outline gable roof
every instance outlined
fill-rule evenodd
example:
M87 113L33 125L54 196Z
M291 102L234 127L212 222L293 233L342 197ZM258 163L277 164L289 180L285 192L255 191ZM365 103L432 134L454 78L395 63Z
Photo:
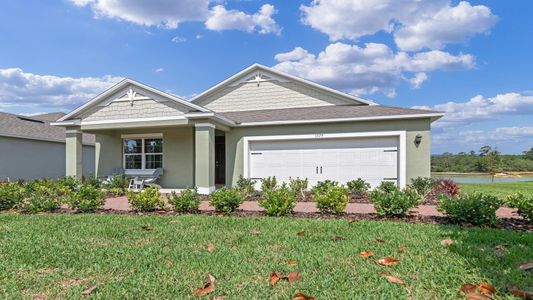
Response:
M57 119L64 116L65 114L61 112L44 114L32 116L24 116L8 113L0 112L0 136L47 141L54 142L65 142L66 133L64 127L52 126L51 123ZM83 134L83 143L87 145L94 145L95 141L94 135L88 134Z
M308 80L285 73L265 66L260 64L254 64L235 74L205 91L197 95L191 99L191 103L199 102L203 98L208 95L229 85L233 82L239 79L248 73L253 71L260 70L268 72L280 77L283 77L292 81L300 83L311 87L317 89L331 93L346 99L350 102L355 104L372 105L377 105L374 102L366 99L345 93L316 83Z
M128 85L132 85L146 90L162 97L176 102L197 111L204 112L210 112L210 110L190 102L177 96L164 92L128 78L126 78L121 81L112 87L97 96L88 102L82 105L66 115L56 121L60 122L68 120L94 106L104 100L109 96L118 91L128 86Z
M283 124L311 123L328 122L357 121L379 120L394 119L431 118L435 120L443 116L441 112L417 109L412 109L378 105L367 106L359 105L353 106L331 106L300 108L275 109L267 110L245 111L220 113L222 115L236 122L238 126L268 125Z

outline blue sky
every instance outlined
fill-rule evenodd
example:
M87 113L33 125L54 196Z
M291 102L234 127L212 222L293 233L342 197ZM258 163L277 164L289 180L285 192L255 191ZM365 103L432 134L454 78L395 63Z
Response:
M136 0L75 0L47 1L3 0L0 4L0 111L29 114L56 111L68 111L86 101L123 77L128 77L183 97L189 98L244 68L256 62L388 105L407 107L424 107L446 111L446 118L433 124L432 153L467 151L487 144L496 146L504 153L518 153L533 146L533 20L530 16L533 6L532 1L457 1L439 0L418 2L414 0L272 1L161 0L156 2Z

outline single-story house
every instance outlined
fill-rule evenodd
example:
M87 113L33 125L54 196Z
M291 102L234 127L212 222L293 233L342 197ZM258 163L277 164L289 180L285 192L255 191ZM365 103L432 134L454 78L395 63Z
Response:
M24 179L28 180L45 177L56 178L65 176L65 141L66 135L65 128L50 125L50 123L65 115L64 113L50 113L31 116L32 117L0 112L0 181ZM86 133L83 137L82 150L84 156L83 167L83 174L87 176L94 172L94 136Z
M95 171L98 176L110 175L118 168L129 170L149 170L164 168L160 183L163 189L178 189L196 186L201 193L210 193L218 186L234 186L240 175L258 180L275 175L279 181L288 181L291 177L308 178L311 185L326 179L344 182L362 177L374 186L383 181L392 181L403 188L413 177L430 176L430 124L442 116L441 112L385 106L314 83L258 64L254 64L187 101L130 79L126 79L58 120L54 125L66 127L66 174L81 177L83 164L82 133L95 134Z

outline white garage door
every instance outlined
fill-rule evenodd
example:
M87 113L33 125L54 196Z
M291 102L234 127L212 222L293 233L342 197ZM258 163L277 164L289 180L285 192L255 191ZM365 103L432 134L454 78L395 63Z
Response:
M362 177L374 187L383 181L391 181L398 182L398 137L376 137L368 138L359 138L311 139L287 140L250 141L249 148L249 178L260 179L275 175L279 182L288 182L291 177L308 178L310 186L316 184L316 182L328 179L343 183Z

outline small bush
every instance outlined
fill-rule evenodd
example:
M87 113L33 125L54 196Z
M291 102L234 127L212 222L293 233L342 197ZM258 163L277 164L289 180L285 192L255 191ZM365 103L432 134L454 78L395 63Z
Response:
M83 183L87 185L90 185L96 188L101 188L102 186L102 184L100 180L93 174L89 174L89 176L83 178Z
M431 189L424 197L429 200L438 201L442 196L449 197L457 197L460 193L460 189L458 185L454 181L450 179L440 179L435 181Z
M371 200L375 209L376 209L378 215L383 216L404 216L413 208L417 205L421 198L414 190L409 189L405 189L402 191L396 188L388 192L378 189L371 192Z
M351 181L346 184L350 192L354 195L360 197L366 195L366 194L370 188L370 184L368 183L364 180L360 178Z
M493 225L497 222L496 210L502 206L502 201L498 198L494 196L481 193L475 193L460 195L457 197L441 196L438 210L448 217L454 222L460 223L461 222L467 222L476 225L486 224Z
M256 181L253 180L248 178L244 178L241 174L239 177L236 183L236 187L245 199L249 197L250 196L252 196L255 191L255 185Z
M340 214L345 211L346 206L350 199L348 190L343 186L335 185L330 182L326 185L321 186L321 190L315 190L313 194L317 207L321 212L326 213Z
M106 196L106 192L100 188L86 183L78 187L78 189L69 196L67 202L70 208L75 209L84 212L90 212L102 207L104 205Z
M183 213L188 213L197 212L199 206L201 202L201 199L197 192L197 188L193 189L187 189L183 190L178 194L173 191L171 192L171 196L169 202L173 207L176 212Z
M411 181L410 188L417 192L419 195L423 196L427 194L432 188L435 183L435 182L432 178L428 177L416 177L418 178L411 179Z
M318 194L322 194L324 193L331 188L339 186L339 183L335 181L327 180L323 181L319 181L311 190L311 192L313 195Z
M210 204L215 207L215 211L229 214L235 211L244 201L242 194L235 188L229 189L225 187L215 191L211 195L211 199Z
M388 193L395 191L399 191L400 190L397 186L395 182L389 181L382 181L378 187L377 186L376 190Z
M262 192L266 192L266 191L275 189L277 186L277 180L275 176L271 176L273 177L268 177L263 179L261 184L261 188Z
M65 203L71 192L67 187L55 183L47 178L42 180L35 180L26 184L25 187L25 199L17 206L25 213L34 213L52 211L60 208L62 203Z
M15 208L23 201L24 197L24 191L23 187L19 184L14 182L7 182L5 183L0 183L0 210L7 210Z
M129 203L132 209L136 211L143 212L153 211L157 209L164 209L165 205L164 201L160 197L160 192L158 188L150 186L139 192L136 192L128 190L126 191L126 195Z
M297 178L296 179L290 178L289 183L289 187L293 194L294 194L299 198L301 199L305 199L305 192L307 191L308 185L308 180L307 178L303 179Z
M105 188L114 195L116 196L120 196L124 195L129 185L129 180L126 176L122 175L118 175L110 177L109 181L105 184Z
M506 203L509 207L516 208L519 215L530 222L533 222L533 195L527 196L523 194L519 193L514 193L516 194L509 195L506 200Z
M76 189L80 183L75 177L71 176L68 176L60 178L56 180L55 180L54 184L60 188L64 188L72 191Z
M264 200L260 201L260 206L265 208L267 215L272 216L284 216L290 214L293 210L296 204L296 196L290 188L284 183L281 187L277 189L267 190L264 194Z

